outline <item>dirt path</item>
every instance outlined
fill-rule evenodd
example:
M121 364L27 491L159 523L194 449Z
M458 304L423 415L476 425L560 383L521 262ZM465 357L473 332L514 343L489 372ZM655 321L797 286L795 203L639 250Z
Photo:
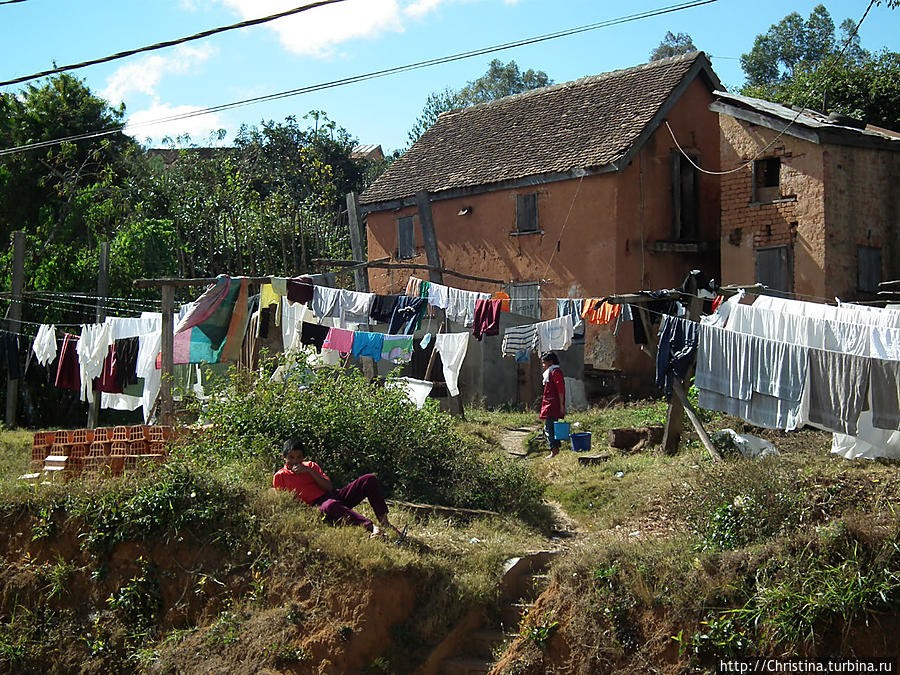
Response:
M549 537L554 549L564 548L580 535L581 531L577 522L566 513L561 504L554 501L548 501L547 504L554 514L554 525ZM528 457L528 450L526 446L527 439L531 434L540 432L540 427L536 428L505 428L500 430L498 441L505 451L512 456L523 458Z

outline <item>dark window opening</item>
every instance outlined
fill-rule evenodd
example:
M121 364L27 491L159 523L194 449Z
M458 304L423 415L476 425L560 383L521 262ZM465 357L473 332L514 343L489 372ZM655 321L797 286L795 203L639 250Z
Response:
M858 290L862 292L871 293L876 293L880 290L879 285L882 280L882 253L880 247L858 246Z
M407 216L398 219L398 251L397 255L398 259L405 259L416 257L415 244L414 216Z
M755 160L753 164L753 175L754 187L753 202L769 202L781 198L781 159L776 157Z
M538 227L537 193L530 193L516 195L516 231L519 233L538 232Z
M696 241L699 236L699 177L698 172L694 164L699 164L698 158L694 157L690 159L678 151L672 151L672 238L676 240Z

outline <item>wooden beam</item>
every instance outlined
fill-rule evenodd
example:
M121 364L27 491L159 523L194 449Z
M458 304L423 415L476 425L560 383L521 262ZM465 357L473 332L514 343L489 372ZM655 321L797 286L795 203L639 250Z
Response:
M419 223L422 230L427 262L429 267L429 280L434 283L443 284L440 259L429 195L427 190L421 190L415 195L419 218Z
M172 397L172 380L174 361L174 285L168 284L162 286L161 310L162 314L161 347L161 383L159 396L160 404L160 423L168 426L172 425L173 419L174 405Z
M25 231L14 231L13 237L12 301L8 310L7 328L9 332L17 334L21 332L22 301L24 281L25 241ZM8 379L7 388L6 413L6 423L9 428L15 427L16 420L19 389L19 379Z
M688 417L698 434L702 443L713 459L715 461L722 461L722 459L702 425L697 413L689 401L683 385L680 380L676 378L673 384L673 390L678 397Z
M349 192L346 196L346 200L348 212L348 223L351 245L352 255L358 260L362 260L365 256L363 248L364 229L360 215L359 202L358 194L355 192ZM355 290L361 292L369 292L369 286L368 275L364 267L354 270Z
M440 267L436 268L432 265L417 263L387 263L381 261L389 259L383 259L366 263L360 263L356 261L351 261L327 259L315 259L311 262L335 266L364 265L370 268L377 269L398 269L429 270L436 269L442 273L459 278L481 282L501 285L507 283L502 280L482 277L466 274ZM340 270L335 273L344 273L349 270Z

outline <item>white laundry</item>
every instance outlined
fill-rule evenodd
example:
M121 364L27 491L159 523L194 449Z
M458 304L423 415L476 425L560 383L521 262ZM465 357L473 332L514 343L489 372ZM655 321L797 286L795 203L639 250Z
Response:
M400 389L405 393L410 402L414 404L418 409L422 409L433 387L433 382L404 377L399 378L390 379L385 382L385 388L390 389Z
M39 328L33 344L33 351L40 365L45 366L56 358L57 352L56 330L54 325L42 324Z
M338 316L339 309L338 300L341 290L325 286L314 285L313 290L313 297L310 305L313 312L318 319L320 319L331 316Z
M469 291L448 287L448 303L446 309L446 313L447 319L468 327L473 325L474 321L474 317L475 305L478 300L485 300L490 299L490 294Z
M340 325L341 328L348 328L350 324L369 324L369 317L375 296L373 293L366 293L343 289L340 289L337 301L339 307Z
M572 315L568 314L563 316L552 319L535 324L538 337L538 347L540 352L552 351L556 350L563 351L568 349L572 342L574 335L574 325Z
M312 313L307 304L303 303L292 303L281 302L282 311L281 326L283 346L286 352L289 349L294 348L295 344L300 345L300 334L303 321L313 321Z
M431 282L428 288L428 301L429 305L442 309L446 309L448 306L449 298L448 293L450 288L444 285Z
M270 282L273 288L274 293L280 296L287 297L287 278L279 277L270 277Z
M77 353L79 357L79 369L81 381L81 401L89 401L92 394L92 381L101 374L103 363L109 351L109 347L112 343L111 334L111 327L107 324L84 324L82 328L82 332L77 347Z
M466 355L470 333L466 332L459 333L441 333L436 335L434 349L440 354L443 367L444 378L449 392L451 396L459 396L458 383L459 373Z

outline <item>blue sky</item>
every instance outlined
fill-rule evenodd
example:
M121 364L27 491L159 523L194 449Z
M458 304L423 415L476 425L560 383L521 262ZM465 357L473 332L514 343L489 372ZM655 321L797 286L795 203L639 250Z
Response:
M675 0L608 2L597 0L350 0L277 21L73 72L114 104L124 101L131 121L154 120L168 115L315 84L625 16L675 4ZM136 138L158 146L161 137L189 133L194 141L204 145L212 129L226 128L229 140L240 126L320 110L362 142L381 144L387 152L402 146L430 91L462 85L484 73L491 59L515 60L522 69L542 69L557 83L642 63L668 30L689 33L698 47L711 55L714 69L726 86L733 90L744 81L738 58L751 48L754 37L793 10L806 17L817 2L780 2L773 0L719 0L712 4L527 46L340 87L136 130ZM97 57L304 5L300 0L29 0L0 7L0 80ZM874 6L860 31L864 48L900 50L900 11ZM837 26L847 17L859 20L868 5L868 0L824 2ZM23 84L4 88L17 92Z

